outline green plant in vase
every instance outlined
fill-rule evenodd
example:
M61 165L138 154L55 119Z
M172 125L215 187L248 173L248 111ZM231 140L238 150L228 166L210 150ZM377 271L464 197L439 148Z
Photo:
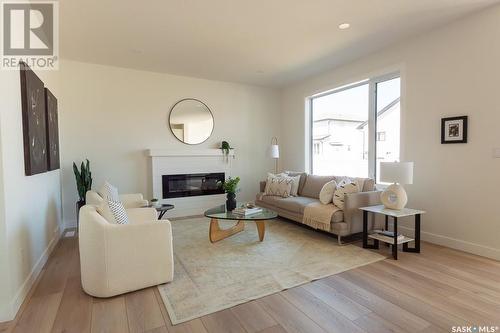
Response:
M222 141L221 144L221 149L225 155L229 155L230 150L231 148L228 142L226 141Z
M223 153L225 161L226 162L230 161L229 160L230 149L232 149L227 141L222 141L221 144L221 149Z
M79 197L79 200L76 204L77 216L77 222L80 208L86 204L85 199L87 191L91 190L92 186L92 174L90 170L90 164L87 158L86 163L82 162L79 170L77 166L73 161L73 169L74 173Z
M233 178L229 177L226 181L222 182L219 182L218 185L224 190L227 195L226 206L227 211L231 211L235 209L237 204L236 199L236 193L239 191L238 186L239 181L240 183L240 178L238 177Z

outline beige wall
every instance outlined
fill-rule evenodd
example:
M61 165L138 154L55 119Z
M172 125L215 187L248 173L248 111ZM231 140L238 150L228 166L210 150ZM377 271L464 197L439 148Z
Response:
M454 23L446 27L364 58L345 66L287 88L283 91L282 110L282 146L284 169L305 169L305 141L306 124L304 112L305 97L374 75L378 75L400 69L402 76L402 160L415 161L414 184L407 186L409 197L409 206L424 209L428 212L423 219L423 239L500 259L500 215L497 208L500 197L500 159L492 159L492 149L500 146L500 103L498 97L500 86L500 24L500 7L498 6L473 16ZM440 145L440 118L455 115L469 115L469 144Z
M61 192L60 171L58 170L27 177L24 170L23 139L21 105L20 80L19 71L2 71L0 78L0 88L2 95L0 102L1 185L0 198L0 242L2 246L0 258L0 278L3 282L0 286L0 321L12 319L28 291L44 264L52 248L56 243L62 229ZM36 72L48 88L57 96L59 95L58 72Z
M152 196L150 159L145 155L145 149L183 149L190 150L219 147L220 141L227 140L237 151L233 166L233 175L242 177L239 199L251 201L258 190L258 182L273 165L273 161L266 156L271 137L279 132L279 94L273 90L245 85L199 79L68 61L60 63L60 73L63 84L60 117L63 181L64 221L68 227L75 224L75 204L77 196L71 163L88 157L91 162L94 184L97 189L105 179L115 184L121 193L142 192L148 199ZM209 140L201 145L191 146L180 143L171 133L167 124L167 118L171 107L178 99L193 97L201 100L211 108L215 119L215 129Z

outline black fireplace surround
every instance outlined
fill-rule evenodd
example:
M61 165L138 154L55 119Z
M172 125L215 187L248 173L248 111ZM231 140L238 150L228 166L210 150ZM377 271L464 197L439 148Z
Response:
M223 194L224 190L218 185L219 181L224 182L225 178L225 173L198 173L196 174L187 174L165 175L162 176L162 185L163 199L172 198L209 195L218 194Z

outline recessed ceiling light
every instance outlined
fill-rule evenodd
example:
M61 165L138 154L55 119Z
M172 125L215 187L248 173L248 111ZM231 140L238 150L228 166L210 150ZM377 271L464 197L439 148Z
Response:
M350 24L348 23L343 23L339 25L338 28L342 30L348 29L350 26Z

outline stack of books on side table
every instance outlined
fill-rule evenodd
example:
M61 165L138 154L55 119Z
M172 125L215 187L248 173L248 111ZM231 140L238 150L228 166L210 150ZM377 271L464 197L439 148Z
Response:
M262 208L258 207L249 208L247 207L239 207L233 210L233 214L245 216L261 213L263 211Z
M370 235L374 235L378 236L376 238L383 241L390 243L394 242L394 232L390 231L380 230L373 230L373 233ZM397 242L399 243L405 241L407 238L399 232L397 235Z

